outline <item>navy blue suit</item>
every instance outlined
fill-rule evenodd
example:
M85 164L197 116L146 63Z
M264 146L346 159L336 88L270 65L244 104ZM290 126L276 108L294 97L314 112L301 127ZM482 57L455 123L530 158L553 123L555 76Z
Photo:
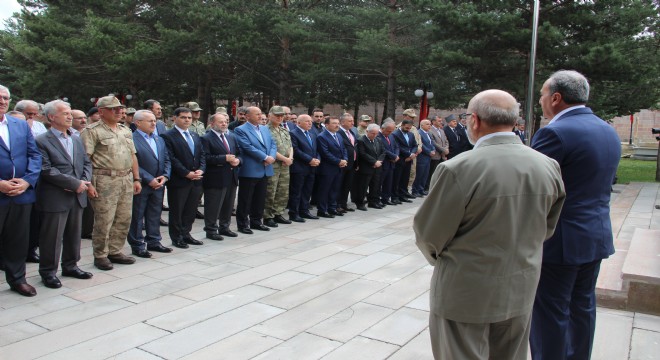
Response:
M346 209L348 206L348 194L352 191L355 174L355 169L357 165L356 161L357 157L357 146L358 136L356 128L352 128L349 130L353 138L353 142L352 144L346 133L344 128L340 128L337 134L343 142L344 148L346 149L348 165L342 169L341 185L339 199L338 197L339 207ZM353 203L356 200L354 194L351 194Z
M611 185L617 169L621 153L620 140L614 129L604 121L593 114L590 108L577 108L567 112L551 124L539 130L533 138L532 147L559 162L566 191L566 199L554 235L544 243L542 269L533 311L530 341L533 359L566 359L570 353L574 359L588 359L590 355L595 325L596 308L595 287L601 260L614 253L612 230L609 211Z
M393 184L393 197L402 197L404 193L408 193L408 185L410 176L412 161L406 161L412 154L416 153L418 145L413 134L408 131L408 142L404 137L403 131L399 128L391 134L397 144L399 151L399 161L396 162L395 166Z
M238 184L238 168L231 165L226 159L229 154L234 155L240 159L239 150L236 140L235 135L230 132L224 134L229 149L228 151L222 140L214 131L210 130L201 138L206 158L206 162L207 170L203 179L203 183L205 194L205 231L210 232L219 232L228 230L231 220L231 214L234 204L235 197Z
M154 136L158 153L157 156L139 131L134 131L133 136L138 162L142 188L141 193L133 196L132 218L127 239L133 250L138 252L146 249L146 245L159 245L162 238L160 231L160 223L164 193L164 187L153 189L149 184L153 179L160 176L171 177L171 164L165 141L159 136ZM143 233L143 219L146 237Z
M449 154L447 155L447 159L450 159L456 156L465 150L463 147L463 139L462 139L464 132L459 129L458 125L453 129L447 124L443 129L447 138L449 145Z
M393 191L393 181L396 159L399 155L399 150L395 140L391 134L386 138L380 131L377 138L381 141L385 150L385 160L383 161L382 172L380 181L381 185L380 196L383 203L389 201L392 197L396 197Z
M199 170L206 171L205 157L199 135L192 131L189 132L194 144L194 154L190 149L186 140L175 126L161 135L166 143L171 163L171 177L167 183L168 195L168 202L170 207L169 216L169 233L173 243L180 242L191 237L190 232L195 219L196 212L202 192L202 180L191 180L185 177L190 173Z
M247 122L234 129L238 146L242 155L242 164L239 170L239 179L238 202L236 212L236 218L239 229L262 224L268 178L274 174L272 163L265 166L264 161L267 156L276 157L277 145L272 139L267 126L259 125L259 131L262 140L259 139L255 126Z
M422 194L426 185L430 170L431 158L431 152L436 151L428 133L421 129L420 128L419 132L422 143L422 150L417 156L415 181L413 183L412 190L413 194Z
M293 217L309 213L309 204L312 193L316 169L309 164L312 159L320 159L317 149L318 142L316 133L310 129L308 133L310 137L309 140L298 126L290 130L292 144L294 151L294 161L290 168L289 204L288 203L289 215Z
M27 122L5 115L9 134L10 148L8 148L4 141L0 141L0 180L10 180L14 178L21 178L29 184L28 188L20 195L11 197L0 192L0 252L3 256L6 280L9 285L16 285L26 283L25 276L25 261L28 248L30 223L30 213L32 206L36 199L35 189L42 165L42 155L36 144Z
M318 211L322 213L336 211L337 205L337 201L339 196L341 183L341 169L339 166L340 160L347 160L347 152L342 143L340 135L336 134L338 141L334 139L333 134L329 131L323 131L318 137L318 150L321 162L318 171L318 178L319 182L317 190Z

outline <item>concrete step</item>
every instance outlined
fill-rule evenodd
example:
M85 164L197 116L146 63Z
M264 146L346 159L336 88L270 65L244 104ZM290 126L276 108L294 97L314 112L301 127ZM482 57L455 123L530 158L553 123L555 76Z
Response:
M638 228L635 232L622 268L623 291L627 291L627 310L641 312L651 314L660 315L660 230L642 229Z

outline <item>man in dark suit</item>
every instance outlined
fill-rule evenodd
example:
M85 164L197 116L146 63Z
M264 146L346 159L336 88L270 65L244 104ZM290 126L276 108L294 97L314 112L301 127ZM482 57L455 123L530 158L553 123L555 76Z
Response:
M395 165L399 158L399 150L392 133L396 128L396 124L392 119L388 118L383 122L378 138L381 142L385 151L385 159L383 163L383 167L380 184L380 193L381 203L385 205L396 205L401 203L397 198L394 192L393 185L393 181Z
M411 120L406 119L402 121L400 128L392 133L399 150L399 159L395 166L393 184L393 197L397 197L399 201L406 202L411 202L410 198L416 198L408 190L408 186L412 162L417 156L418 145L413 135L410 131L413 125Z
M247 107L246 112L246 123L235 129L236 140L242 156L242 165L239 170L239 179L238 202L236 212L236 219L239 232L246 234L253 234L252 229L263 231L271 230L262 223L268 180L274 173L272 165L275 161L277 146L266 126L261 125L262 111L257 107Z
M447 116L446 121L447 125L443 129L447 138L449 145L449 152L447 155L447 159L451 159L459 154L464 151L462 144L462 137L466 137L462 131L458 128L458 122L454 114Z
M313 122L311 130L317 135L318 135L324 130L325 116L323 110L319 109L314 109L313 112Z
M457 125L457 130L461 133L461 137L460 141L463 152L470 150L472 150L474 146L470 143L467 132L467 118L468 114L465 113L460 115L460 119Z
M294 148L294 161L290 169L290 179L289 202L288 207L290 220L297 222L305 222L305 219L318 219L318 217L313 215L309 212L309 204L312 192L316 170L320 164L319 155L317 149L317 136L315 132L311 131L312 125L312 120L310 116L302 114L297 119L297 126L291 130L290 134L293 148Z
M522 119L517 121L517 129L513 132L522 140L523 144L527 144L527 138L528 134L526 130L525 129L525 121L526 120Z
M168 203L170 207L169 216L169 232L173 245L180 248L188 248L188 244L195 245L203 245L202 241L194 239L190 234L195 219L195 215L202 191L202 179L206 168L205 157L200 138L198 134L188 131L189 127L192 122L192 114L190 109L181 107L174 110L174 128L162 135L166 143L171 162L172 172L171 177L167 184L168 192Z
M336 211L340 214L346 213L348 211L354 211L354 209L348 207L348 196L352 189L356 170L358 153L357 152L357 141L358 137L356 129L354 127L354 121L353 116L347 113L345 113L340 116L340 127L338 134L343 142L343 145L347 153L347 166L342 168L341 187L338 206ZM354 194L350 194L354 203L355 201Z
M26 268L25 261L29 242L30 216L32 205L35 201L35 188L41 168L42 157L27 123L23 121L6 115L10 101L10 93L8 88L0 85L0 140L0 195L0 251L2 255L6 281L12 290L24 296L36 296L36 290L25 281Z
M136 129L133 136L142 184L142 192L133 197L132 217L127 239L132 249L132 253L138 257L149 258L153 255L149 251L168 253L173 250L160 244L162 239L160 228L160 223L165 184L171 176L171 164L165 142L163 138L155 135L156 119L153 113L147 110L139 110L134 115L134 122ZM143 224L147 235L143 234Z
M534 305L530 341L532 359L589 359L593 343L596 315L595 287L601 261L614 253L613 238L610 217L610 188L618 166L621 153L620 141L615 130L585 106L589 95L589 83L583 75L574 71L557 71L545 82L541 90L540 102L545 117L552 119L548 125L537 132L533 139L532 148L554 159L559 163L566 191L566 199L555 234L544 242L541 274Z
M337 133L339 130L339 119L335 117L331 117L326 120L325 130L318 137L318 150L320 157L319 176L318 174L319 183L317 191L318 206L317 217L333 218L339 214L336 210L337 200L340 194L341 178L341 172L348 164L346 150L340 137Z
M423 197L429 193L425 191L425 187L430 171L431 157L436 154L434 146L431 138L429 132L431 128L431 122L428 120L422 120L420 124L419 134L422 145L422 151L417 155L416 170L416 176L412 188L412 195L419 197Z
M366 134L359 138L357 145L358 151L358 167L354 190L354 200L359 210L366 211L364 200L367 196L367 189L369 189L368 196L368 206L372 208L383 209L380 198L380 177L384 160L386 156L384 146L377 138L380 128L377 124L369 124L366 130Z
M36 138L36 142L43 158L36 205L41 218L39 236L40 261L39 272L46 287L53 288L61 288L61 283L56 275L61 256L62 275L82 279L88 279L92 277L91 273L83 271L77 266L80 256L82 217L83 209L87 204L87 195L96 196L96 191L91 184L92 168L91 162L85 152L84 146L79 137L73 136L69 130L72 123L71 109L65 101L55 100L44 105L44 113L51 125L50 130Z
M233 237L238 235L229 229L236 191L238 184L238 167L241 161L238 155L238 147L234 135L228 131L228 114L216 113L209 120L210 130L201 138L206 158L207 169L203 182L205 197L204 228L207 238L214 240L223 240L222 235Z
M162 108L159 102L155 100L151 99L144 102L144 109L151 111L154 115L157 121L156 126L154 133L155 136L159 136L163 134L167 131L166 125L162 118Z

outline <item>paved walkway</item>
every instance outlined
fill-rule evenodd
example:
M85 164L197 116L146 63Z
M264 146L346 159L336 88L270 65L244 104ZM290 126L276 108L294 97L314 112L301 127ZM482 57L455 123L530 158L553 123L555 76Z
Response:
M113 271L102 272L92 267L91 241L83 240L81 267L96 274L92 280L62 279L63 287L56 290L45 288L40 282L35 264L28 264L29 282L37 287L38 295L27 299L10 292L2 279L0 287L0 359L20 360L37 358L60 359L298 359L431 359L428 329L428 290L432 270L415 247L411 225L412 218L422 200L416 199L414 203L365 212L357 211L341 218L316 220L301 224L283 225L269 232L218 241L205 240L205 244L167 254L155 253L153 259L138 259L136 264L128 266L117 265ZM660 317L599 308L593 359L651 359L660 357ZM646 201L659 203L657 183L654 191L639 191ZM201 239L204 234L198 219L192 234Z

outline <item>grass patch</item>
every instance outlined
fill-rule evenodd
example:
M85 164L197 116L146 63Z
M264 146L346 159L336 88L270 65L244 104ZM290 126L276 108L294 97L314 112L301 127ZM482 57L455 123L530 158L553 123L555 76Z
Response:
M617 172L618 179L618 183L623 184L627 184L631 182L655 182L656 161L647 161L628 158L621 158Z

